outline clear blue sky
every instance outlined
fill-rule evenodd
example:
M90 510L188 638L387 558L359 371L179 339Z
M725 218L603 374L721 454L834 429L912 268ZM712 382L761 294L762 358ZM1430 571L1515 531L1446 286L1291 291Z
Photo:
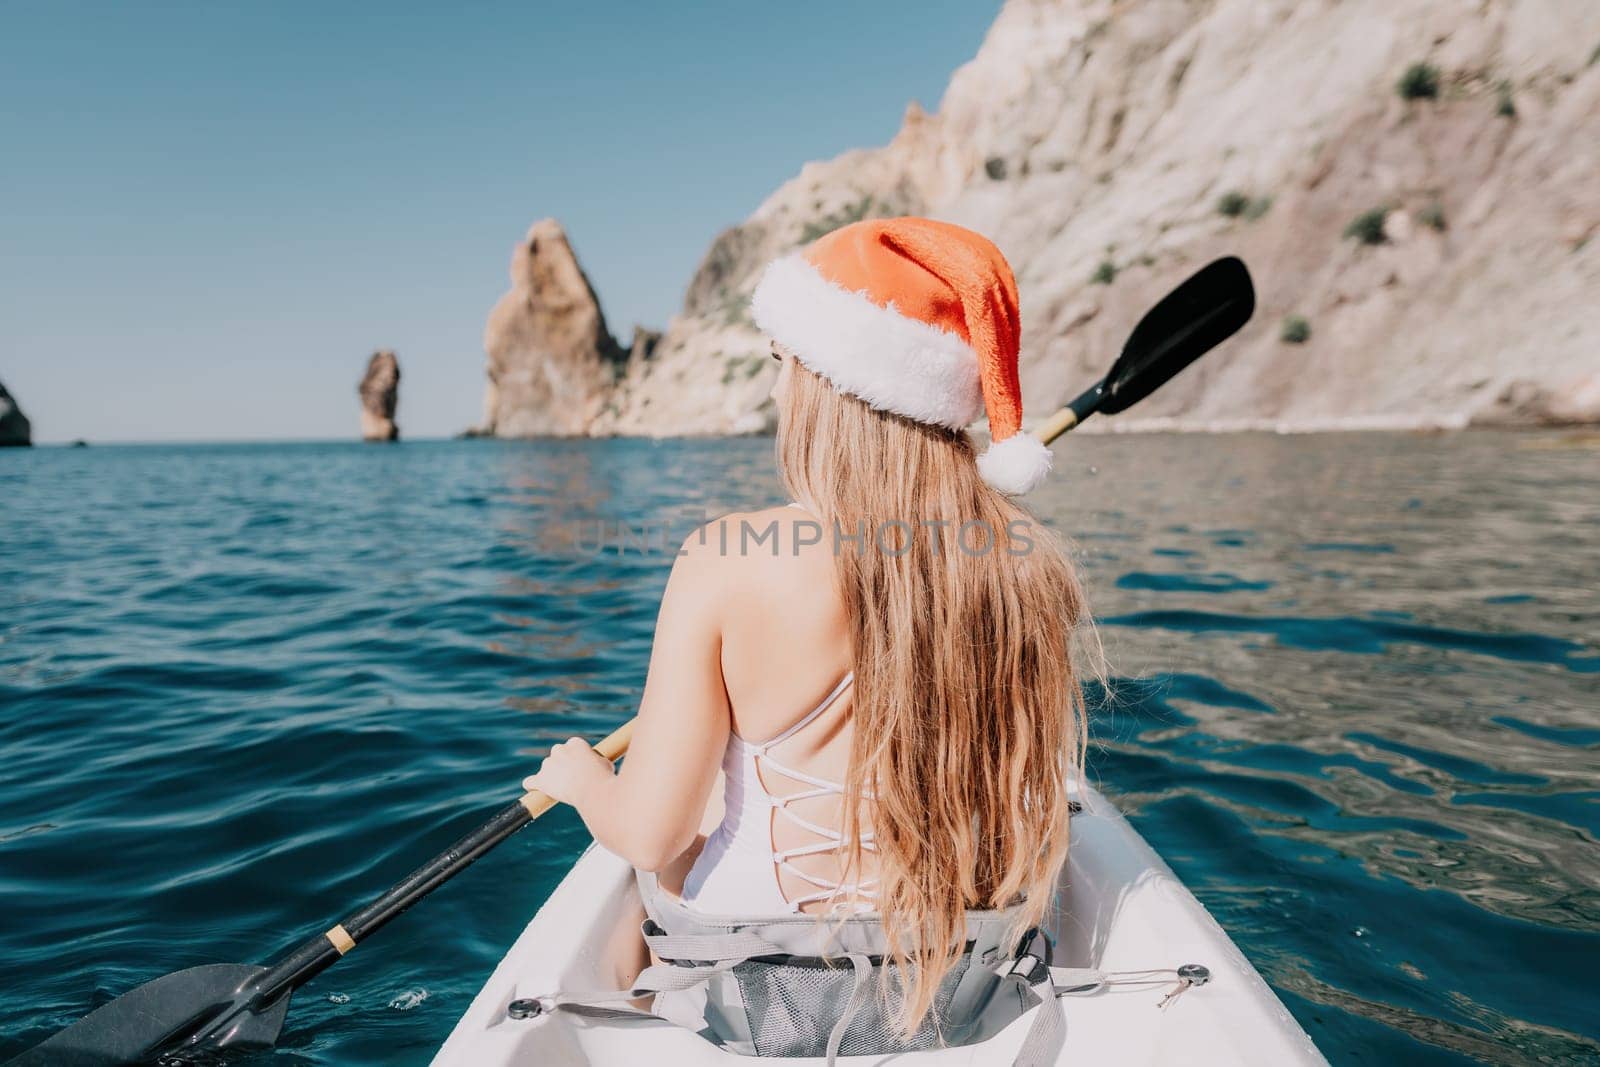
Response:
M663 325L716 232L742 219L806 161L890 139L909 99L934 109L952 70L975 54L998 0L765 3L408 4L0 2L0 376L32 419L39 442L350 437L358 426L354 388L371 350L391 346L402 358L401 426L409 436L448 435L478 420L484 379L481 333L487 311L506 287L509 252L531 221L550 214L565 223L616 333L626 340L635 322Z

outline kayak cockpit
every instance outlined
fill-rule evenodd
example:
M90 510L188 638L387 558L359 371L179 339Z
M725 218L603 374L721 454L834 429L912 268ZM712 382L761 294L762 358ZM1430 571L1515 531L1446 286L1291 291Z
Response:
M1084 811L1073 819L1073 843L1050 926L1054 967L1099 973L1106 981L1084 984L1063 996L1067 1035L1057 1061L1081 1063L1090 1057L1121 1064L1319 1064L1325 1062L1310 1040L1214 920L1107 800L1087 787L1080 793ZM536 1001L556 990L606 990L617 986L615 938L636 926L642 910L632 871L624 861L596 847L587 851L521 934L433 1060L438 1067L526 1064L718 1064L729 1067L752 1061L708 1040L693 1029L662 1020L618 1022L602 1013L514 1011L515 1001ZM939 1064L1010 1064L1025 1040L1036 1007L984 1042L877 1057L851 1057L849 1063ZM1201 966L1208 980L1198 988L1177 978L1179 967ZM822 1063L822 1057L772 1059L783 1064Z

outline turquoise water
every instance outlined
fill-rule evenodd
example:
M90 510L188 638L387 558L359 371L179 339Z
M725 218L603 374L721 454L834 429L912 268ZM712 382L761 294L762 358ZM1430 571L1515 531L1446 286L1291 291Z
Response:
M0 1059L141 980L202 961L261 961L326 927L513 797L544 746L578 732L597 737L632 713L669 557L638 549L597 557L594 515L685 534L698 513L778 501L768 441L739 441L103 447L0 452L0 973ZM1081 438L1058 445L1058 478L1034 500L1039 512L1077 540L1114 672L1111 699L1098 699L1091 773L1211 909L1334 1063L1600 1061L1600 846L1600 450L1552 435ZM514 839L298 993L280 1049L258 1063L423 1064L506 947L587 840L564 810Z

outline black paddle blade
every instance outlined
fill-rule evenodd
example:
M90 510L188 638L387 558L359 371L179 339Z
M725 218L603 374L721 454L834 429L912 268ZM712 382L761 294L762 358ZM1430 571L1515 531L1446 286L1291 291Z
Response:
M1095 410L1113 415L1133 406L1242 327L1254 313L1255 299L1250 275L1241 259L1227 256L1202 268L1147 313L1136 327L1104 382Z
M111 1001L4 1065L8 1067L98 1067L145 1063L166 1051L180 1049L198 1034L205 1038L190 1047L211 1049L225 1047L252 1048L271 1047L280 1032L290 1002L287 994L260 1010L250 1008L257 981L268 969L242 964L209 964L186 969L154 979Z

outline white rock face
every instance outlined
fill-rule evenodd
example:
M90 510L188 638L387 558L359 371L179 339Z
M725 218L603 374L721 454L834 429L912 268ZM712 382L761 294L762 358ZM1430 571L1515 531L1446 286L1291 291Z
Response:
M936 116L912 106L892 143L807 165L741 224L717 238L690 287L685 306L647 358L633 359L583 432L662 434L745 432L770 425L770 363L745 306L762 265L830 228L859 217L919 213L967 225L993 238L1018 271L1024 321L1024 387L1030 415L1040 419L1106 370L1141 313L1191 272L1219 254L1240 254L1258 283L1258 315L1246 331L1131 412L1103 426L1310 428L1600 420L1600 179L1600 3L1558 0L1008 0L973 60L955 72ZM1436 97L1403 100L1396 82L1419 61L1438 68ZM1380 210L1375 244L1344 235L1358 215ZM1311 339L1297 346L1279 338L1287 315L1308 319Z

